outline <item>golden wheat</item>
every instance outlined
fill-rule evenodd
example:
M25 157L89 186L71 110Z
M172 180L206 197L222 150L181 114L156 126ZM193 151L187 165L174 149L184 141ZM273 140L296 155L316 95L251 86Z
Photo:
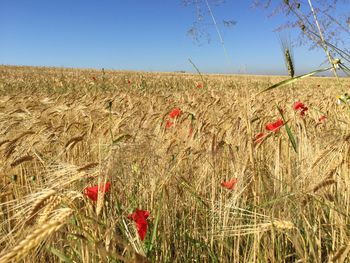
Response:
M63 258L76 262L100 262L104 260L135 260L135 253L148 257L151 262L221 261L226 262L325 262L345 257L350 235L347 226L349 201L349 130L350 117L345 107L336 104L337 88L331 78L310 78L260 96L255 96L260 90L286 78L277 76L250 76L204 75L206 83L205 88L197 89L198 76L189 74L124 72L68 69L14 67L0 66L0 137L1 169L0 244L2 261L23 260L27 262L43 261L58 262ZM284 116L298 144L298 153L294 152L284 127L274 133L266 132L265 125L280 118L275 103L284 109ZM126 218L137 208L147 210L151 213L145 241L139 240L134 222ZM107 181L111 183L110 191L93 202L85 193L86 187L101 186ZM293 111L292 106L298 99L310 108L304 117ZM64 210L75 215L62 231L56 231L64 225L64 220L57 220ZM235 189L231 190L222 187L221 182L237 178ZM254 146L254 138L259 132L267 135L261 144ZM168 115L177 106L183 113L175 119ZM327 115L326 122L319 123L319 115ZM341 79L344 86L349 86L349 80ZM175 123L166 128L167 121Z
M66 218L72 214L73 210L66 208L68 209L61 209L55 218L46 223L41 225L35 229L14 247L9 251L3 255L0 256L0 262L2 263L13 262L17 262L23 258L31 250L39 245L39 243L46 239L53 233L59 230L65 223Z

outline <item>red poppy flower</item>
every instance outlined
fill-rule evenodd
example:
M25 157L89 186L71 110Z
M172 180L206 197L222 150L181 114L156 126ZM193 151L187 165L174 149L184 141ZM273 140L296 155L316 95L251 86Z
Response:
M277 132L283 125L284 123L282 119L279 119L275 122L267 124L265 128L269 131L273 132Z
M131 80L129 80L127 81L129 85L131 84Z
M166 128L170 128L174 123L174 122L168 120L166 123Z
M319 122L321 122L321 123L326 121L327 117L324 115L323 115L319 118Z
M143 210L139 210L137 207L136 209L132 214L128 215L128 218L132 220L136 223L136 227L141 240L143 241L146 235L148 227L148 223L147 218L149 217L150 213L149 211Z
M197 86L197 88L203 88L203 85L200 83L198 83Z
M221 186L226 188L230 190L233 190L234 189L236 184L237 184L237 178L232 178L232 179L226 182L221 182Z
M255 137L254 140L254 144L258 144L262 142L264 139L266 135L265 133L261 132L262 133L258 133Z
M298 110L302 109L306 106L304 104L299 101L295 103L293 107L293 109L297 111Z
M295 103L293 107L294 110L296 111L301 110L300 113L301 116L305 116L305 112L309 110L308 109L304 104L299 101Z
M307 109L309 108L305 107L301 110L300 114L301 116L305 116L305 112L309 110Z
M178 118L176 117L180 116L181 112L181 109L179 108L175 108L170 112L169 117L172 118Z
M111 184L112 183L108 182L103 186L101 184L100 189L98 189L98 185L91 187L86 187L84 190L84 194L93 201L97 201L98 197L98 193L104 193L108 192L109 188Z
M92 76L93 81L95 81L96 83L97 80L95 76Z

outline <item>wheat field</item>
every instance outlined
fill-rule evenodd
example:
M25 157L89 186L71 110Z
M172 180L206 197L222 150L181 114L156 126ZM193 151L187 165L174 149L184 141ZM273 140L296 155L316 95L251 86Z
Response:
M275 90L258 93L285 78L276 76L258 76L200 75L173 73L157 73L0 66L0 181L1 263L10 262L350 262L350 176L350 109L346 103L337 104L337 96L350 89L350 80L319 77L309 78ZM283 117L284 124L271 132L265 126ZM303 113L292 108L297 101L305 105ZM134 213L135 209L144 211L141 222ZM97 195L92 198L93 186L100 187ZM294 136L296 148L292 146L290 134Z

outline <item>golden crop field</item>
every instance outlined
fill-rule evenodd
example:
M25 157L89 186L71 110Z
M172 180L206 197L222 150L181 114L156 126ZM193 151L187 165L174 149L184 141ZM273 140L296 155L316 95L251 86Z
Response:
M350 91L350 80L340 78L340 84L333 78L307 78L291 85L257 94L284 77L203 75L204 80L198 75L174 73L156 73L0 66L0 127L1 221L0 262L266 262L350 262L350 109L345 100L337 104L337 96Z

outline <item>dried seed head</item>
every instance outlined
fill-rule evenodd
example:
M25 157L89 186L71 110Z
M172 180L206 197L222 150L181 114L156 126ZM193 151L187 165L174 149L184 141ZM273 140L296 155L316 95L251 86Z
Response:
M33 157L29 155L24 155L26 156L23 156L17 159L10 164L11 167L15 167L22 163L33 160Z
M294 66L291 55L290 56L290 52L288 48L286 48L285 51L285 58L288 70L288 73L291 78L295 77L294 76Z
M292 222L283 220L275 220L277 221L273 221L273 225L279 229L291 229L295 228L295 226Z
M322 188L323 188L330 185L334 184L337 182L333 179L327 179L325 180L324 180L314 187L313 192L316 192Z

